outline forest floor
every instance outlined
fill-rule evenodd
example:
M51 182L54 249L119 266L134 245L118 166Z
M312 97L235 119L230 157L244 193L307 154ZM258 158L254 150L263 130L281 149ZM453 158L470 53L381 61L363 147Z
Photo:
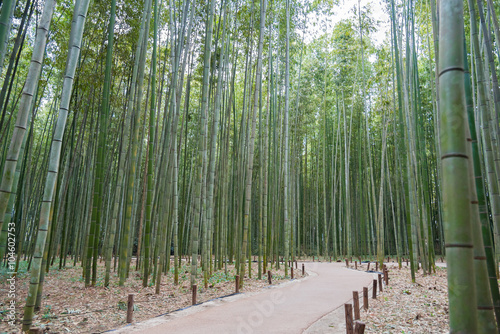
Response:
M97 333L124 326L126 322L127 299L129 294L134 293L134 322L141 321L180 309L191 305L190 276L190 265L183 260L179 273L179 285L173 285L173 267L167 275L163 275L160 294L156 296L154 284L143 289L141 274L135 271L135 261L131 266L130 277L122 288L118 286L118 278L115 272L112 276L109 287L104 288L104 263L99 263L97 286L85 288L80 265L59 269L56 264L45 277L42 307L40 312L35 316L33 326L41 327L45 333ZM29 275L25 263L21 263L16 283L16 315L17 323L14 328L7 323L6 315L9 302L7 298L8 286L6 273L0 271L0 333L16 333L20 332L23 309L29 283ZM202 303L215 298L233 294L235 288L234 279L236 272L234 265L227 264L227 276L223 270L213 273L209 280L207 289L205 289L202 274L198 275L197 286L198 284L197 302ZM252 278L245 277L242 292L253 292L268 286L267 275L263 275L261 280L257 279L257 264L252 262ZM283 269L277 270L273 268L273 285L285 281ZM297 269L296 276L301 277L301 271Z
M384 290L376 300L370 299L368 312L363 311L361 317L366 321L367 332L376 333L449 333L447 274L446 268L435 266L435 272L430 275L424 275L422 270L417 272L415 283L411 282L411 269L405 265L399 270L397 263L389 263L389 286L384 286Z
M422 270L416 272L416 282L412 284L410 268L404 264L400 270L397 263L391 262L387 264L389 272L389 285L384 287L383 292L378 292L377 299L372 299L372 292L370 287L369 296L369 309L364 311L362 294L360 291L360 321L366 324L365 333L411 333L415 334L428 333L449 333L448 314L448 301L446 268L437 266L434 274L424 276ZM325 316L307 330L306 333L332 333L336 334L345 333L345 312L343 306ZM367 263L357 265L359 271L367 271ZM372 261L370 269L375 270L374 265ZM354 270L354 263L348 266Z

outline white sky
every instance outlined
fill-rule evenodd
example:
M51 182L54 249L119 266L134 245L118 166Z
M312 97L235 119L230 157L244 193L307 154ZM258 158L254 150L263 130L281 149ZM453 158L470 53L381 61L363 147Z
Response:
M358 0L340 0L338 5L333 9L334 15L329 17L323 15L319 16L316 14L310 14L307 21L307 27L305 35L305 42L310 43L314 37L318 37L325 28L324 24L320 23L324 19L327 23L327 29L330 31L336 23L345 18L353 17L352 7L358 7ZM366 5L370 4L372 14L371 16L375 21L379 21L377 25L377 31L370 36L377 47L380 43L381 45L386 35L390 34L390 19L389 14L385 12L385 6L381 0L361 0L361 5L362 9ZM314 22L318 23L314 26Z

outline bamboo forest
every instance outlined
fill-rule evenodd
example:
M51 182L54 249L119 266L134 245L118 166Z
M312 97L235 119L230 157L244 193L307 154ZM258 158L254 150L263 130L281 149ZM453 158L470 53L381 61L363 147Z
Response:
M500 333L499 253L500 249L500 0L0 0L0 333L98 333L113 329L121 333L364 333L365 324L368 333ZM306 331L314 322L341 306L341 324L327 317L324 327ZM175 313L179 318L148 329L149 318ZM192 315L182 313L212 303L222 305ZM414 312L407 316L389 318L399 312ZM212 325L203 315L212 311ZM368 305L368 288L374 292Z

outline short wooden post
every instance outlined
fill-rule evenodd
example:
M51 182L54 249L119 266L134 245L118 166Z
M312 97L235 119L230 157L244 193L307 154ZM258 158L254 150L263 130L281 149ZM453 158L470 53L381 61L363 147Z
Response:
M346 257L345 261L346 263L346 267L349 267L349 261Z
M294 269L292 264L291 269L291 279L294 279Z
M29 334L41 334L42 332L40 328L38 327L31 327L29 330Z
M370 269L370 266L371 262L368 262L367 271L371 270Z
M295 269L298 269L298 263L296 259L295 262Z
M196 305L197 299L197 286L195 283L192 287L192 305Z
M359 320L360 318L360 313L359 300L359 296L358 291L353 291L353 298L354 316L354 320Z
M357 269L357 261L355 261L355 269Z
M240 277L241 276L237 275L235 277L235 293L239 293Z
M378 261L376 261L375 264L376 264L376 268L375 271L378 271Z
M268 271L268 280L269 284L272 284L272 276L271 271Z
M383 292L382 276L381 274L378 274L378 279L379 291L382 292Z
M384 278L386 286L390 285L389 284L389 281L388 270L387 268L385 269Z
M354 330L354 334L364 334L365 330L365 324L359 321L356 321Z
M346 328L346 334L354 334L353 329L353 319L352 308L352 304L347 304L346 302L345 306L345 310Z
M134 299L134 294L130 294L128 295L127 310L127 317L126 322L128 323L132 323L133 321L133 317Z
M377 280L375 279L374 278L373 283L372 298L375 299L376 299L377 291Z
M364 305L363 305L365 310L368 310L369 305L368 302L369 304L368 291L368 287L363 287L363 301Z
M302 267L302 274L304 277L305 273L305 266L303 262Z
M390 260L390 257L388 256L387 261L389 264Z

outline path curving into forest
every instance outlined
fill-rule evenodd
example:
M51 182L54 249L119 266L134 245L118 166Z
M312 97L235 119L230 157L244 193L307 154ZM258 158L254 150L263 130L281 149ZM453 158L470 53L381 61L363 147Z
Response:
M212 301L119 329L111 333L143 333L147 334L178 333L200 334L215 333L239 333L243 334L258 333L302 333L315 322L351 299L353 290L362 290L362 286L368 286L373 280L373 274L347 269L344 263L329 263L307 262L305 266L309 275L305 278L274 286L252 294L240 294Z

